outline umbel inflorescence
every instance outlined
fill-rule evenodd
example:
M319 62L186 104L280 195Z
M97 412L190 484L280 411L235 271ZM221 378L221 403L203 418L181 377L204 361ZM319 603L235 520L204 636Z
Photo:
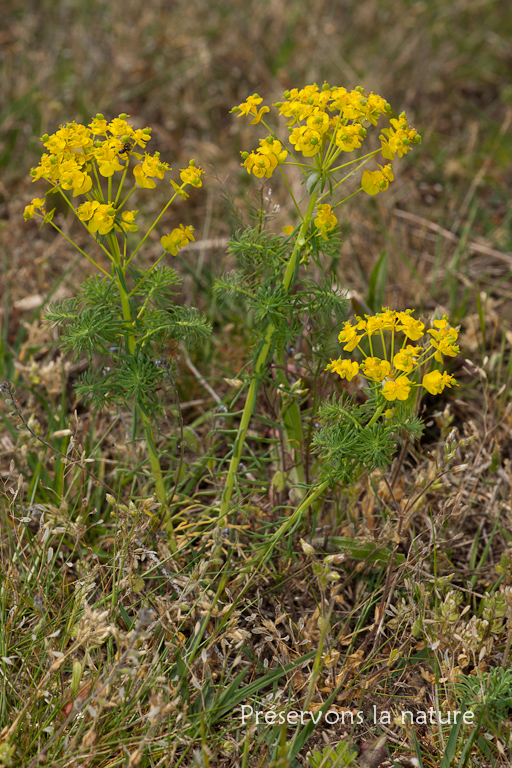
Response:
M413 386L420 386L419 383L411 381L409 376L430 361L443 362L443 355L454 357L460 351L456 343L459 331L449 325L447 317L433 321L433 328L427 330L425 336L425 324L412 316L413 310L393 311L383 307L383 311L373 316L365 315L365 319L358 317L356 324L346 321L338 337L345 351L351 352L358 347L365 358L361 364L356 361L339 358L330 362L325 368L350 381L355 375L361 375L370 382L380 386L382 396L388 401L407 400ZM423 374L421 386L433 395L440 394L446 386L450 387L457 384L453 376L444 371L436 370ZM366 354L359 344L364 338L368 339L370 355ZM376 354L378 350L372 339L376 336L380 338L381 357ZM390 332L391 337L389 345L385 343L384 332ZM423 339L428 342L423 345L414 345L407 342L413 341L417 342ZM401 333L404 337L399 348L399 343L395 335Z
M299 165L305 173L316 172L312 179L313 184L320 180L322 189L327 177L355 162L372 158L380 151L384 159L393 160L397 155L401 157L422 141L420 135L409 125L404 111L397 117L392 117L392 108L382 97L373 93L368 94L359 86L352 90L341 87L331 87L326 83L320 88L315 84L285 92L282 101L273 104L280 116L287 119L286 125L289 132L287 139L293 150L287 150L281 138L265 123L264 116L271 108L262 104L262 98L256 93L231 111L238 115L252 117L251 124L262 123L271 133L260 141L258 150L241 152L244 167L248 173L260 178L270 178L276 169L288 164ZM386 190L394 177L391 164L387 163L374 170L363 170L360 190L370 195ZM366 140L369 126L376 126L381 117L387 118L389 124L379 132L380 149L347 161L346 156L360 148ZM329 204L321 204L319 199L315 224L324 236L336 226L336 218ZM331 182L327 194L333 191Z
M450 325L446 316L434 320L431 328L425 331L425 323L412 317L413 310L396 311L383 307L382 312L345 322L338 338L345 352L353 352L357 349L361 354L361 361L341 357L328 363L326 369L349 381L358 375L366 379L367 401L358 406L344 395L325 401L318 411L321 427L312 439L316 449L323 459L323 473L331 482L352 483L362 471L384 470L390 464L399 439L406 437L412 442L418 440L423 430L423 421L415 414L422 390L438 396L447 387L457 385L455 378L445 371L432 366L443 361L443 356L454 357L460 352L457 343L458 331Z
M101 114L97 114L87 126L73 122L62 126L52 135L45 134L41 139L47 152L42 155L40 164L30 172L34 181L43 179L50 183L55 191L72 192L72 198L86 198L76 208L68 199L68 204L91 233L100 236L115 232L137 231L138 227L135 221L137 210L124 209L135 188L155 189L157 180L163 180L165 173L171 170L170 166L162 161L157 151L152 155L145 151L151 136L151 128L135 129L127 122L128 115L123 114L109 122ZM192 227L181 225L160 239L162 246L174 255L183 247L194 240ZM181 186L171 180L175 196L187 197L184 187L188 185L200 188L202 171L191 159L189 167L180 170ZM47 222L52 222L52 212L45 213L45 198L35 198L25 209L24 216L27 220L38 214ZM121 195L130 164L132 165L133 185L123 199ZM113 189L114 174L120 174L118 187ZM101 183L102 179L106 180L106 192Z

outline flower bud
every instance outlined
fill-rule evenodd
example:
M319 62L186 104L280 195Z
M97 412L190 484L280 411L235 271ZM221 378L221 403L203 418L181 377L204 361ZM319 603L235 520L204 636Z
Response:
M307 542L302 539L300 539L300 543L303 551L306 555L311 555L315 554L315 550L313 546Z
M76 658L73 662L72 674L71 683L71 690L72 696L76 696L78 692L80 684L82 678L83 670L82 664Z

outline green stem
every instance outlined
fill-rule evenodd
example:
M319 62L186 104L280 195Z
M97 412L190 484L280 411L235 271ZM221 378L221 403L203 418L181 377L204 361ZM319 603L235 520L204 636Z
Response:
M272 345L275 328L274 324L269 324L264 340L255 364L248 393L246 400L231 459L222 498L219 518L223 518L228 514L236 475L244 447L247 430L255 407L260 375L269 354ZM312 217L317 198L315 193L310 199L307 210L295 241L293 250L283 278L283 290L289 290L297 268L297 263L302 245L304 244L309 223Z
M303 431L299 405L294 397L285 406L282 413L283 424L285 428L287 448L293 460L293 472L298 483L304 485L306 481L305 473L300 450L303 443ZM285 373L284 355L283 354L282 345L280 345L275 354L277 365L275 374L277 382L284 387L288 387L288 383Z
M134 357L136 349L136 341L133 329L133 320L129 296L125 282L126 266L123 262L119 248L119 244L115 235L111 235L109 239L114 262L114 276L120 295L123 317L127 327L126 332L126 345L128 353ZM151 468L157 497L161 507L158 517L161 521L167 510L167 495L155 442L153 429L150 418L140 403L136 407L140 417L148 450ZM172 553L176 552L176 547L172 525L172 521L168 519L167 526L170 536L169 546Z
M386 400L385 402L381 404L374 414L367 426L370 427L374 424L384 411L388 403Z
M71 239L52 221L50 222L54 229L58 232L76 249L84 256L100 271L104 273L108 278L111 275L100 265L95 261L81 248Z
M262 564L269 560L276 545L290 529L295 528L300 521L304 512L322 495L329 485L329 481L326 480L315 488L297 508L289 518L285 521L271 538L264 548L263 557L259 562Z

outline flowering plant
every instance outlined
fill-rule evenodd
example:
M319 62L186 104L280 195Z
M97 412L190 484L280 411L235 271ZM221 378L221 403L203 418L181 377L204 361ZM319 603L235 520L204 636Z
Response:
M237 114L252 117L251 124L262 123L271 133L260 141L259 149L251 152L242 151L243 164L248 173L260 178L270 178L278 167L283 172L283 165L298 165L308 177L308 191L310 195L315 187L321 192L315 196L316 214L314 224L324 238L336 226L337 220L330 205L319 202L337 189L347 177L333 183L334 175L356 162L363 164L381 152L384 159L393 160L406 154L422 139L410 125L404 112L397 118L391 117L392 108L383 98L374 93L366 94L360 85L351 91L325 83L320 90L316 84L285 92L283 100L274 104L280 116L288 119L289 142L298 157L289 152L263 119L263 115L271 110L268 106L259 107L263 99L256 93L231 111ZM377 170L366 170L362 173L360 190L374 196L387 189L393 178L392 166L388 163ZM388 118L389 126L382 129L379 137L380 148L342 163L345 157L361 147L368 134L368 125L376 126L381 115ZM325 192L326 182L329 178L329 189ZM334 207L341 205L345 201L340 201Z
M315 84L286 91L282 100L273 105L279 118L285 121L284 130L278 134L265 120L270 108L257 93L232 109L233 114L250 119L251 124L265 126L269 134L260 140L257 150L241 152L242 164L248 174L264 181L278 172L282 177L298 218L298 224L284 227L285 236L270 236L260 228L240 234L231 242L230 249L239 262L241 271L228 273L218 284L220 293L237 297L254 316L258 330L250 384L226 480L220 512L222 517L227 514L247 431L255 406L258 387L264 376L269 358L273 354L273 379L267 378L285 397L281 414L284 430L284 443L291 460L291 475L298 487L306 484L304 440L298 396L304 388L288 381L284 351L307 324L307 317L314 316L317 324L322 309L330 322L333 315L345 315L347 304L334 290L328 278L321 284L303 279L298 291L299 267L313 260L325 275L325 264L339 256L340 242L337 232L336 209L359 192L374 195L387 189L394 177L390 161L368 169L362 169L381 152L385 162L405 155L422 140L408 123L405 112L394 118L391 106L381 97L360 87L350 90L325 84L320 88ZM304 176L304 202L295 198L286 174L289 166L295 166ZM334 200L342 184L361 170L360 187L341 200ZM379 146L362 154L358 152L381 118L387 122L378 135Z
M176 197L187 198L186 186L200 187L203 171L191 160L188 167L180 170L181 185L171 180L172 195L158 216L137 242L137 210L128 207L136 190L153 190L171 169L158 153L150 154L145 149L151 138L151 128L133 129L125 113L109 122L98 113L88 125L68 123L51 135L41 137L46 150L39 165L30 172L34 181L44 179L50 186L49 192L60 194L71 212L95 241L97 253L93 257L60 229L54 218L54 210L46 211L46 198L36 198L25 208L24 219L39 218L64 236L101 273L85 280L77 296L50 307L46 317L49 326L59 328L61 348L73 351L75 358L84 354L91 363L94 355L108 356L113 363L108 367L91 367L82 377L77 387L77 394L88 397L100 408L110 401L126 405L143 427L159 502L165 506L167 496L154 437L152 419L161 408L156 392L166 371L157 361L163 344L170 340L203 338L211 329L195 309L172 304L171 299L180 280L176 271L162 264L165 254L174 254L194 239L192 226L180 225L161 238L162 254L148 267L136 267L134 259Z
M443 355L454 356L460 351L456 343L458 331L449 325L447 317L432 322L433 327L424 334L425 324L411 316L413 309L402 312L385 309L373 316L357 317L357 323L346 322L338 337L345 351L352 351L358 347L364 357L364 363L340 358L327 364L326 370L336 373L348 381L359 375L368 382L366 402L358 406L345 395L324 402L317 413L322 427L313 435L313 446L322 459L321 476L315 486L274 534L265 546L265 559L270 558L275 545L285 535L297 529L305 513L333 483L353 484L363 471L384 470L390 465L400 437L415 441L422 435L423 422L415 413L414 386L418 395L424 389L433 394L440 394L446 386L456 386L456 380L445 371L434 370L423 374L421 383L410 380L434 361L442 363ZM372 336L380 336L382 347L382 358L374 355ZM395 333L405 334L401 349L395 352ZM371 354L366 354L361 345L366 336ZM384 331L391 331L390 344L385 344ZM421 340L424 344L412 345L407 342ZM393 408L388 407L390 402L395 403ZM351 544L348 538L343 545Z
M364 358L360 364L357 360L339 358L330 362L325 369L349 381L358 376L365 380L368 399L363 406L355 406L342 397L326 403L320 408L319 417L325 424L315 436L314 441L318 451L324 458L325 474L342 482L352 481L361 469L385 468L390 462L399 436L404 433L411 439L418 439L424 426L414 413L417 396L424 390L433 395L441 394L445 387L457 386L456 379L447 372L438 369L428 370L433 363L443 363L443 355L454 357L460 352L457 343L458 331L450 325L446 316L433 320L433 327L425 331L425 324L412 316L413 310L397 311L384 308L373 316L357 317L355 323L345 322L338 338L345 351L352 352L358 348ZM370 355L362 348L366 339ZM402 344L398 343L398 334L403 334Z

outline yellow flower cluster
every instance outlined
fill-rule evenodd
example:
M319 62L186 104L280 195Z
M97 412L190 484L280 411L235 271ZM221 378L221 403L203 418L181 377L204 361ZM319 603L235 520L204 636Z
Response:
M387 189L390 183L394 178L391 165L387 164L385 167L379 165L380 171L371 171L365 170L362 175L361 184L363 190L369 195L374 195Z
M42 177L51 184L54 190L71 191L73 197L84 195L88 199L76 208L76 215L93 234L105 235L112 231L137 231L135 217L138 211L125 211L121 214L111 194L110 181L116 172L123 172L121 187L131 158L137 161L133 173L136 187L151 189L156 187L156 179L163 180L165 172L171 170L169 165L161 161L158 151L153 155L134 151L139 146L143 151L151 137L151 128L135 129L127 122L128 115L123 114L109 122L100 113L87 126L73 122L60 127L56 133L43 136L41 140L48 151L42 155L40 164L30 172L34 182ZM181 187L171 180L172 187L183 196L183 186L190 185L197 187L201 186L202 169L197 167L192 159L187 169L182 169L180 175L183 183ZM28 220L37 214L48 220L44 206L46 200L36 197L24 210L24 218ZM105 201L98 177L109 179L109 199Z
M121 162L123 155L128 155L137 145L144 149L151 136L151 128L135 130L126 121L127 115L121 115L109 123L99 113L88 126L73 122L61 127L56 133L50 136L46 134L41 139L48 152L42 155L40 165L31 171L34 182L41 177L65 190L73 190L73 196L85 194L92 188L92 162L94 161L101 176L108 178L125 167ZM98 139L99 135L105 136L103 142Z
M332 211L330 204L323 204L317 207L317 216L314 221L315 225L324 239L328 239L328 233L334 229L338 223L335 215Z
M394 160L396 153L400 158L411 149L411 144L418 143L421 139L413 128L409 128L407 121L406 115L403 111L397 119L391 117L390 122L391 128L384 128L380 137L382 149L381 150L383 156L387 159Z
M289 118L288 125L290 132L289 140L293 147L305 157L312 157L331 144L340 151L350 152L360 147L367 135L366 126L370 124L375 126L380 117L391 113L391 107L383 98L373 92L366 94L361 86L349 91L342 87L331 87L326 83L320 88L315 84L285 92L283 101L274 104L281 116ZM403 112L398 119L389 119L390 128L384 128L380 137L383 157L393 160L397 153L400 157L407 153L415 143L421 143L421 137L408 125L406 116ZM252 124L260 122L269 108L259 106L263 99L255 93L243 103L233 108L232 112L240 116L252 116ZM249 172L258 175L271 175L272 171L262 174L257 173L255 163L248 164L246 156L243 163ZM391 179L382 168L385 179Z
M188 226L180 225L179 228L175 228L170 234L164 235L161 239L161 246L175 256L179 250L191 242L195 241L193 234L193 226Z
M248 173L253 173L256 177L261 178L265 177L270 178L278 164L284 161L288 153L282 146L281 142L270 136L261 140L259 149L252 153L242 152L243 165L247 168Z
M446 316L433 322L433 328L426 330L428 343L422 346L406 343L410 341L418 341L425 336L425 324L412 316L413 310L393 311L384 307L382 311L374 316L365 315L365 319L358 317L356 324L346 321L338 337L345 351L353 351L365 336L369 339L371 356L365 356L363 363L345 359L331 360L325 370L329 370L350 381L358 374L381 386L382 395L387 401L407 400L412 387L417 386L407 376L432 359L442 363L444 355L455 357L460 350L456 343L459 334L456 329L450 326ZM430 394L440 394L445 387L457 385L456 379L445 371L433 370L422 377L422 385ZM383 357L375 356L371 336L379 335L382 341ZM405 336L401 349L395 353L395 332L401 333ZM390 361L389 361L383 331L391 331Z

